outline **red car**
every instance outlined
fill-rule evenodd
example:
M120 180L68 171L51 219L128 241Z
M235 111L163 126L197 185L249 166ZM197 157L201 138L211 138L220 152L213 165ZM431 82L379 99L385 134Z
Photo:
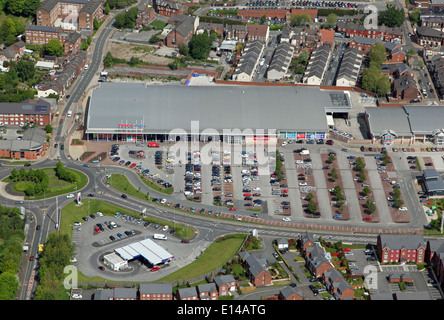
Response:
M372 218L368 217L363 218L364 221L372 221Z
M160 270L159 269L159 267L157 266L153 267L151 270L152 272Z
M344 253L345 252L348 252L352 250L349 248L343 248Z
M97 227L96 226L94 230L98 233L100 233L101 232L99 228Z
M33 261L34 260L34 256L30 256L29 261Z
M254 193L253 196L258 197L260 197L262 195L258 193Z
M191 242L187 239L183 239L182 238L181 243L188 243Z
M137 165L136 163L132 163L130 167L133 168Z
M232 211L236 211L236 208L234 207L230 207L230 209L228 210Z
M251 194L249 193L244 193L244 196L251 196Z
M284 189L283 191L282 189L282 193L288 193L288 190Z
M327 140L326 143L328 145L332 145L335 143L331 140Z

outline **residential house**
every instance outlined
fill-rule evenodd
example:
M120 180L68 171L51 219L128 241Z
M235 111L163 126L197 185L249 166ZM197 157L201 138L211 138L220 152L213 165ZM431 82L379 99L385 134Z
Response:
M248 252L241 252L239 254L242 260L243 264L247 271L248 276L250 281L253 285L258 287L263 286L271 285L272 283L271 275L266 266L267 264L267 260L263 258L263 259L258 258Z
M173 300L173 292L172 285L168 283L140 283L139 294L140 300Z
M178 3L172 2L174 1L162 0L154 0L153 3L156 13L163 16L170 17L174 15L183 14L186 12L187 7Z
M433 47L438 47L442 45L443 45L444 36L444 32L436 30L436 29L424 27L418 27L416 30L416 35L417 41L421 46L425 46L427 45Z
M138 7L138 11L136 21L136 28L141 28L142 26L150 24L155 18L155 9L150 5L150 1L144 0L139 3Z
M278 251L279 250L287 250L289 246L289 244L288 239L282 238L280 238L276 240L277 244Z
M218 291L216 286L215 283L206 283L208 284L203 284L197 285L197 289L198 295L200 300L217 300L218 298Z
M302 255L306 255L308 248L311 248L315 246L316 244L311 233L306 232L301 234L300 241Z
M317 18L318 18L318 9L301 9L291 8L289 14L287 14L287 21L290 22L292 18L299 15L303 15L307 14L313 21Z
M349 48L354 48L363 53L364 54L368 54L373 46L377 43L383 43L383 41L382 40L378 38L376 39L359 36L354 36L349 42Z
M94 294L94 300L137 300L137 296L138 292L136 288L115 288L111 289L97 289Z
M338 72L336 79L336 86L342 86L353 87L357 85L359 75L361 74L361 67L365 56L362 52L354 48L349 48L344 49L344 53L339 67Z
M407 274L389 274L387 277L388 281L391 283L398 283L402 282L407 283L413 283L413 279L411 275Z
M11 45L6 48L1 52L0 53L0 61L16 61L20 60L24 53L26 48L26 46L24 42L20 40Z
M231 292L236 290L237 284L233 276L229 275L223 275L219 276L215 276L213 280L215 284L218 291L218 295L221 296L225 296L229 294Z
M293 57L294 51L293 47L287 42L282 42L278 44L278 45L273 55L272 60L267 71L267 75L266 76L268 80L273 81L278 81L285 78L289 76L288 71Z
M426 246L422 235L391 235L379 234L377 240L377 255L380 259L381 264L382 263L401 262L399 263L412 262L419 264L424 263Z
M256 41L248 43L245 46L242 55L238 61L234 72L231 78L236 81L241 81L248 82L253 80L254 72L256 71L262 57L265 46L260 40L256 40Z
M322 280L328 292L337 300L345 299L349 299L354 297L354 290L351 285L347 282L339 271L333 268L332 268L322 274Z
M332 269L333 267L329 260L326 258L326 254L321 246L316 244L312 247L308 247L305 254L306 267L315 278L319 278L323 276L324 273Z
M330 57L331 49L332 47L328 44L324 44L316 49L311 55L306 69L304 74L303 81L304 83L314 85L319 85L321 84L328 66L328 62Z
M296 288L288 286L286 286L286 287L280 290L278 295L278 299L281 300L302 300L304 299L302 291Z
M221 23L203 22L199 22L198 30L203 30L209 33L212 30L219 36L223 37L224 33L224 25Z
M252 42L257 40L261 41L265 44L269 43L268 42L269 36L269 26L267 25L262 25L248 24L247 27L247 42Z
M444 241L440 239L441 240L428 240L426 252L427 252L426 259L430 264L433 268L438 282L443 290L444 288Z
M438 30L439 31L444 31L444 16L443 12L442 12L435 7L431 8L420 8L420 13L419 20L420 18L420 23L419 23L421 27L429 28Z
M238 40L236 41L240 44L246 43L245 42L247 38L247 26L245 25L233 25L227 24L225 28L225 39L230 40Z
M327 44L332 45L334 44L334 40L335 32L333 29L319 29L318 32L318 41L319 45Z
M359 36L368 38L379 39L385 42L389 41L392 42L402 43L403 39L403 33L401 29L396 27L392 28L384 25L378 26L378 30L367 28L362 25L355 23L348 23L338 20L336 30L342 33L347 37L352 38L356 36Z
M64 47L65 53L75 52L80 49L81 42L81 38L79 33L75 32L65 32L62 28L58 27L35 25L27 25L25 29L26 44L40 45L44 45L48 43L51 39L57 39Z
M409 73L405 73L398 78L393 81L393 87L392 92L393 98L400 101L404 100L409 101L413 99L418 99L421 95L419 90L413 77Z
M405 61L407 54L402 48L400 45L392 42L385 42L384 45L386 49L387 54L386 63L402 63Z
M179 288L176 292L176 296L177 300L199 300L197 289L194 285L193 287Z

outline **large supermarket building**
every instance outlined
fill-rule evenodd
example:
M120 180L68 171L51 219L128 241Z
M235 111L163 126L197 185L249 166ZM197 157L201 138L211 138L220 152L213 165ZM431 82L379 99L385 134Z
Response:
M222 139L230 143L244 143L249 139L273 139L277 138L320 139L324 138L333 124L333 116L347 117L352 105L348 92L321 90L317 87L295 86L218 86L149 85L142 83L102 83L92 92L85 115L85 132L87 140L148 141L176 141L182 139L206 141Z

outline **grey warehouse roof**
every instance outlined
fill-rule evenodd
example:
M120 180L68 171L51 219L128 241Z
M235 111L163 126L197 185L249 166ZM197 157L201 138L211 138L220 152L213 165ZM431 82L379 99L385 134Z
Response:
M316 87L274 86L169 86L147 85L143 83L105 83L93 91L87 112L86 133L130 133L125 129L119 128L119 124L133 124L142 125L143 129L139 129L139 133L168 133L175 128L191 132L191 121L199 121L199 131L210 128L217 130L222 134L224 129L254 130L259 129L294 130L320 132L328 131L326 112L348 112L351 107L351 103L347 94L342 91L323 91Z

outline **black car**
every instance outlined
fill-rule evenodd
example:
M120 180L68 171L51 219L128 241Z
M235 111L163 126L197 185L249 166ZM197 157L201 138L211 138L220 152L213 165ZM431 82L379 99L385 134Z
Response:
M94 216L96 215L91 214L90 213L90 217L93 219L97 218Z
M89 197L94 197L94 194L90 193L86 195Z
M61 150L64 150L64 144L61 144L60 147Z
M131 161L127 161L125 164L125 166L129 166L131 163Z
M86 221L89 219L86 217L82 217L83 220Z
M124 199L127 199L127 196L124 194L123 194L120 196Z
M31 166L31 163L25 163L24 166L27 167Z

